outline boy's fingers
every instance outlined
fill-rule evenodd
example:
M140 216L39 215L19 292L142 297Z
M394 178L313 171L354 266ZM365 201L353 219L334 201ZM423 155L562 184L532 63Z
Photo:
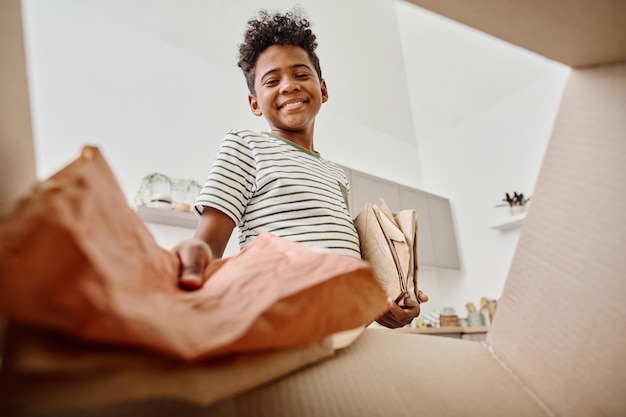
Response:
M200 276L196 275L192 275L186 274L188 275L181 275L178 282L181 288L189 290L193 290L201 288L205 280Z
M203 241L199 239L189 239L180 243L173 249L177 254L180 261L179 282L179 286L184 289L188 289L192 290L200 288L206 280L206 270L212 259L212 253L208 245Z
M387 324L391 324L395 327L401 327L405 325L410 323L413 319L419 315L420 309L419 305L412 307L407 308L403 308L396 304L392 299L388 298L388 302L389 310L386 316L387 320L385 320Z

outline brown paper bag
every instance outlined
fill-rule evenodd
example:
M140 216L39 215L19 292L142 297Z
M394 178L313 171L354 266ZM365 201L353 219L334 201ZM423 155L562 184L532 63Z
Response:
M362 258L370 263L378 280L386 291L388 296L401 306L411 307L419 304L418 291L418 279L417 214L415 210L403 210L396 213L392 213L382 198L380 207L368 202L355 218L355 225L359 235Z
M179 263L176 256L158 245L142 221L129 206L112 172L96 148L86 147L78 159L37 187L31 195L21 200L13 211L0 217L0 310L10 321L57 330L80 339L106 344L142 347L188 360L228 354L297 346L320 340L331 334L370 323L386 310L385 295L366 262L351 257L322 252L314 252L301 245L268 234L260 236L237 256L214 263L214 272L202 289L189 292L178 289L177 282Z

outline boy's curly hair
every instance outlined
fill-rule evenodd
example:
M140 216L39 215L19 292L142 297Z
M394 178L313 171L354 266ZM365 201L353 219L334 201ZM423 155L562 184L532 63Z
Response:
M297 6L284 14L278 12L270 13L266 10L260 10L257 17L249 20L244 35L244 41L239 46L239 58L238 65L243 71L250 93L255 94L254 83L256 61L261 53L273 45L292 45L300 47L306 51L309 56L320 79L322 79L320 63L315 51L318 46L315 35L310 28L310 22L305 16L303 10Z

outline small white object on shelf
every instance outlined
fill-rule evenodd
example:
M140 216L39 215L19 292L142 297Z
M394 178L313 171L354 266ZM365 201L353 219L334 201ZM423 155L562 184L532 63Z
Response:
M191 212L184 212L172 210L142 206L137 206L137 214L146 222L194 229L196 228L199 220L195 214Z
M526 212L527 206L525 205L514 205L509 207L509 211L512 217L513 216L520 216L518 215L523 214Z
M168 210L174 210L174 205L171 196L164 194L155 194L147 204L148 207L161 209Z

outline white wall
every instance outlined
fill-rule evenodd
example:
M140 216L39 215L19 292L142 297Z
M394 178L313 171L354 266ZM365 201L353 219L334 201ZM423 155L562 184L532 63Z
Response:
M408 81L425 190L451 199L463 270L422 270L420 276L423 288L437 301L424 306L425 311L450 305L460 314L466 314L465 303L472 302L478 307L481 297L499 298L505 282L520 232L519 228L501 232L490 227L510 218L506 208L495 208L506 192L517 191L532 195L569 71L567 67L435 14L401 1L396 1L399 28L408 77Z
M551 128L567 69L442 19L402 2L385 0L305 0L296 3L303 4L321 44L318 50L331 97L320 114L316 128L316 148L327 158L349 167L451 198L464 270L460 271L423 270L421 276L423 287L433 298L423 311L450 305L461 311L466 301L478 302L480 296L499 297L518 237L519 231L501 233L488 228L497 221L494 206L506 191L520 190L531 194ZM252 116L247 106L245 82L235 60L245 21L259 9L256 1L148 0L23 0L38 172L39 177L46 177L78 155L82 144L98 144L115 172L131 204L143 176L153 171L203 181L223 134L231 128L266 129L265 121ZM192 231L151 226L159 241L166 247ZM296 1L264 1L264 8L286 10Z
M241 41L245 22L259 7L257 2L146 0L24 0L28 55L30 65L39 171L43 177L59 168L75 156L84 142L99 144L119 177L122 187L131 199L143 176L152 171L203 180L222 137L231 128L266 129L265 121L252 115L247 104L247 91L241 71L236 66L237 44ZM326 157L355 168L368 169L380 155L379 142L402 147L401 164L389 165L390 173L396 177L419 177L419 172L411 161L416 160L417 149L406 88L387 88L380 76L402 81L405 77L393 3L382 1L321 2L312 0L303 2L320 40L319 54L331 96L317 123L316 147ZM357 4L379 19L380 35L376 43L370 27L349 25L349 37L345 35ZM268 9L292 7L292 1L264 2ZM371 66L372 56L386 58Z

